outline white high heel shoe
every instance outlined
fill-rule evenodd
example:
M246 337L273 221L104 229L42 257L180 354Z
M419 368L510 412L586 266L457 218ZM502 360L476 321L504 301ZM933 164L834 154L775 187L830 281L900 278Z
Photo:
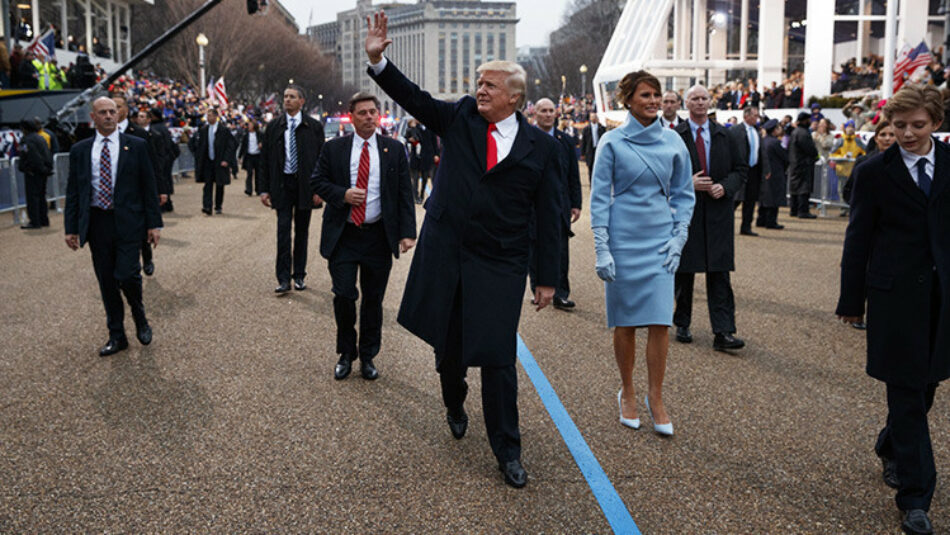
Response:
M656 423L655 418L649 405L648 394L645 398L645 403L652 420L654 421L654 431L658 434L665 436L673 436L674 432L672 422L665 424L660 424Z
M617 398L618 402L618 406L620 414L620 423L625 426L629 427L635 430L639 429L641 425L639 418L627 419L629 418L624 418L622 408L622 398L621 400L622 388L618 393Z

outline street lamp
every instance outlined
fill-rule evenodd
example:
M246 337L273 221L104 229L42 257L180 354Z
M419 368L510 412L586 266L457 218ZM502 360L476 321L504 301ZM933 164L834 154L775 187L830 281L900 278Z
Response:
M196 38L196 42L199 47L199 65L200 77L201 97L203 98L207 97L206 91L205 74L205 62L204 47L208 45L209 41L205 34L199 33Z
M586 74L588 70L586 64L582 64L579 69L581 76L581 98L583 99L586 92Z

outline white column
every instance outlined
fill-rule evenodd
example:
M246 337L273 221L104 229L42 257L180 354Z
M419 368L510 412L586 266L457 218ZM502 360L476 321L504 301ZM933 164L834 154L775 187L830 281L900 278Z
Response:
M133 52L131 46L131 5L127 5L124 10L124 24L126 28L125 39L125 56L121 59L120 63L123 63L129 60L133 56Z
M741 62L747 60L748 48L748 37L749 15L749 0L742 0L741 6L740 47L739 53Z
M864 31L870 27L865 20L860 20L857 22L856 47L856 65L859 66L863 65L863 58L865 54L865 49L867 40L869 37L869 32ZM866 15L866 0L859 0L859 7L858 14L862 16Z
M831 76L834 60L833 56L835 12L835 3L827 0L807 0L804 84L804 99L806 103L811 96L822 97L829 95L831 87Z
M110 53L110 59L115 60L116 54L114 23L115 21L113 13L113 5L111 0L106 0L105 4L107 27L106 45L108 46Z
M68 24L68 11L67 0L59 0L60 4L60 13L61 17L60 26L60 33L64 48L68 48L68 37L69 33Z
M693 0L693 18L692 49L694 61L704 61L706 57L707 31L707 25L706 8L707 4L706 0Z
M898 48L905 43L915 48L922 40L927 38L928 10L929 5L927 0L901 0L899 6L899 21L897 41ZM932 44L927 42L928 48Z
M763 38L763 36L786 36L785 9L785 0L761 0L759 7L759 31L758 54L757 58L759 87L763 89L770 87L772 82L781 83L783 80L782 71L785 55L785 39Z
M91 4L91 0L85 0L83 1L86 44L85 43L86 52L91 58L93 53L92 48L93 29L91 12L92 8Z
M896 22L897 8L897 4L896 0L888 0L886 7L885 36L885 41L883 54L884 62L882 76L882 97L886 99L890 97L893 93L893 78L894 72L895 56L897 49L896 40L897 26Z
M40 26L39 0L32 0L31 4L32 26L34 34L34 38L41 34L43 30Z

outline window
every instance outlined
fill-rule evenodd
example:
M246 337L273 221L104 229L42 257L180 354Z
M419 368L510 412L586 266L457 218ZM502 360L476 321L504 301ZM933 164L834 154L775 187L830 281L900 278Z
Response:
M463 36L463 57L462 61L463 71L463 77L462 82L463 92L469 91L471 87L471 69L470 46L470 34L466 33Z
M458 52L458 34L454 32L451 33L450 52L450 93L458 93L458 61L459 57Z
M474 33L474 60L477 66L482 63L482 33Z
M439 65L439 93L445 93L446 89L446 60L445 33L439 33L438 41Z
M495 59L494 52L494 33L487 33L486 54L486 61L492 61Z
M499 59L504 60L506 59L506 33L500 33L499 36L498 55Z

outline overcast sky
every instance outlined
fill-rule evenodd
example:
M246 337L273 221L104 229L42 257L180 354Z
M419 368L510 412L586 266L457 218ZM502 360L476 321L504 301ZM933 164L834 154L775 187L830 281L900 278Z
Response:
M564 11L570 0L516 0L518 17L520 21L517 26L517 46L536 46L547 45L548 34L561 25ZM336 13L354 8L357 0L279 0L291 12L302 32L311 24L315 25L336 20ZM399 0L403 3L414 3L416 2ZM374 0L374 5L381 2Z

